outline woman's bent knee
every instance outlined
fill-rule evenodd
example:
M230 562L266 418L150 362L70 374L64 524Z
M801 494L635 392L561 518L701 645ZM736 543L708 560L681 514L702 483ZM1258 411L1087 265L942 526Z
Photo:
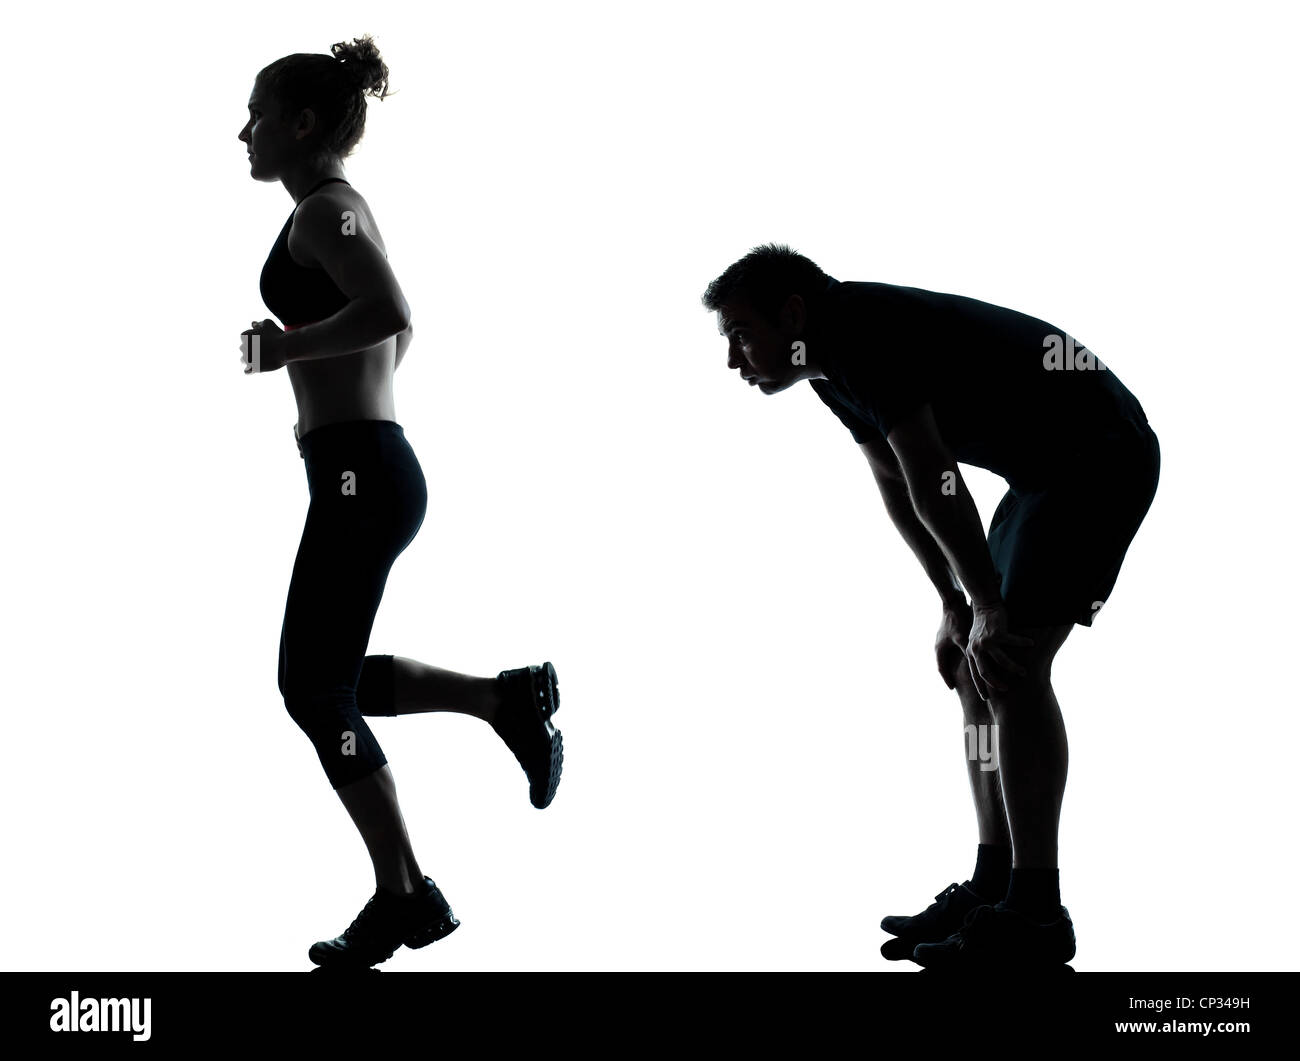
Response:
M311 742L332 785L336 789L370 774L385 765L387 761L375 737L358 709L354 695L346 692L325 692L305 693L292 690L284 698L286 711Z

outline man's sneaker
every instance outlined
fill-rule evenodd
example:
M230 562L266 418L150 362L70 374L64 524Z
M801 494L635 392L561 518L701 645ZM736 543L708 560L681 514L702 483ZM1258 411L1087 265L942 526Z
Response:
M900 938L888 941L881 947L882 955L889 960L911 960L917 944L943 941L959 929L970 911L990 901L970 888L971 881L954 883L935 897L935 901L925 910L914 916L890 915L881 920L881 929Z
M1065 906L1059 906L1059 917L1052 922L1041 924L999 902L992 906L979 906L968 914L962 928L942 942L918 944L912 959L928 969L1032 969L1062 966L1075 956L1075 939L1072 922Z
M547 662L542 665L502 671L497 678L501 691L501 703L492 723L494 729L519 761L529 781L531 804L539 809L547 807L555 796L562 770L563 746L561 734L549 720L559 707L558 681L553 664Z
M380 887L347 929L336 939L315 943L309 950L310 961L321 966L342 966L366 968L387 960L403 944L412 948L421 948L449 934L460 925L436 884L427 875L412 896L401 896Z

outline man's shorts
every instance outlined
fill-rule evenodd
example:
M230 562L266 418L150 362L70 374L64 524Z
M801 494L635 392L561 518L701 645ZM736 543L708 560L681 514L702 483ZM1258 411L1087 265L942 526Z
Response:
M1110 596L1126 553L1153 500L1159 478L1160 452L1157 437L1148 424L1124 422L1101 433L1073 468L1037 492L1007 492L989 524L989 545L1014 628L1072 623L1091 627L1094 616Z

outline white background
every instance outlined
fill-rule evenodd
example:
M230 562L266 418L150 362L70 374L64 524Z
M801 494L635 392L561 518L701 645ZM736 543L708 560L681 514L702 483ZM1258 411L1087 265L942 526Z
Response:
M264 308L257 275L293 202L280 185L251 180L240 133L256 71L279 56L373 33L398 94L370 105L367 134L346 172L376 214L417 329L396 381L397 416L424 467L431 498L423 530L394 566L369 647L480 675L550 659L560 675L567 768L551 809L532 809L523 772L483 722L446 713L376 720L422 869L443 887L463 927L433 948L399 952L384 969L914 970L879 957L882 915L915 912L973 869L977 841L956 699L934 670L939 599L887 518L860 450L806 385L766 398L725 368L725 345L698 299L710 280L759 242L786 241L837 276L966 294L1058 323L1103 359L1144 405L1164 450L1160 490L1097 625L1072 632L1054 670L1071 746L1059 865L1083 971L1294 969L1297 929L1284 910L1295 875L1295 517L1291 420L1295 399L1295 35L1281 4L689 4L639 5L232 4L208 22L179 20L167 5L41 7L10 24L7 191L5 473L4 968L35 970L301 970L310 942L340 933L375 888L367 853L275 687L279 624L308 496L287 375L242 373L238 335ZM987 526L1002 483L978 468L968 474Z

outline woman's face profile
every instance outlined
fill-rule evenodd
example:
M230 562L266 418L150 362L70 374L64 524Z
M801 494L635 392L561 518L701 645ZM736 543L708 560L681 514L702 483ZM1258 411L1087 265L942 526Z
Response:
M264 180L278 180L279 173L294 143L309 134L314 124L315 114L309 109L303 111L297 129L292 129L280 119L280 102L264 92L256 83L248 101L248 120L237 137L248 146L251 174L256 178Z

